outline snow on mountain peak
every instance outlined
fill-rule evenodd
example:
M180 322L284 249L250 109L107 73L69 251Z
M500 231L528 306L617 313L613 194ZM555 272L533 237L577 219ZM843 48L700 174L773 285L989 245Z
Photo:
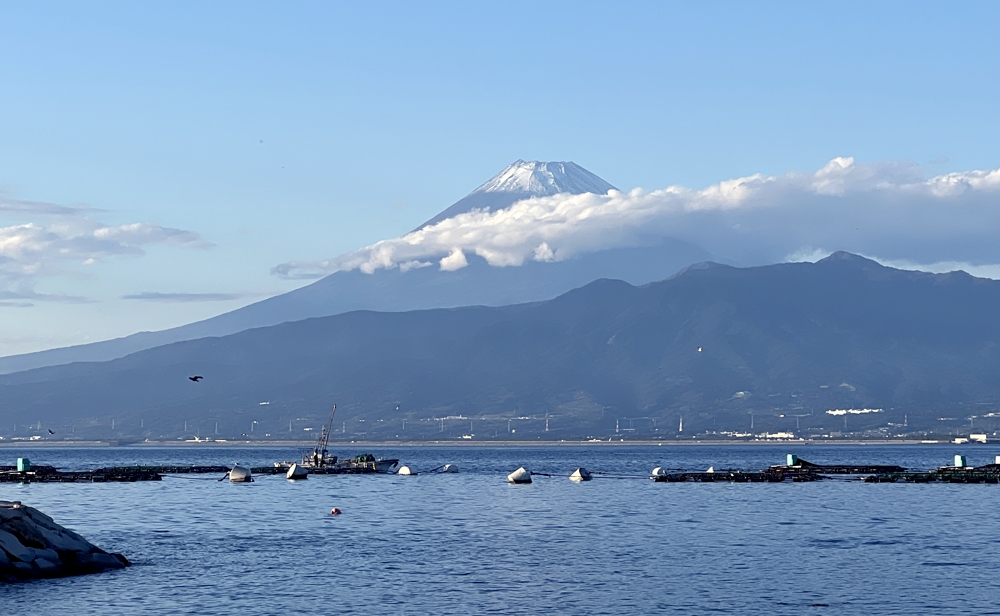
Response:
M435 224L449 218L475 209L489 211L504 209L523 199L548 196L563 193L577 194L590 193L605 195L615 187L573 162L546 162L517 160L471 193L419 227Z
M562 193L580 194L585 193L605 194L615 187L573 162L546 162L517 160L471 193L525 193L535 196L547 196Z

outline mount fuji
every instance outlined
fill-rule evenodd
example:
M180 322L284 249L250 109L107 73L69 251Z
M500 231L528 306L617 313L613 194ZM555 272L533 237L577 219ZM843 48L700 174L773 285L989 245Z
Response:
M421 228L476 209L490 211L506 208L521 200L564 193L575 194L593 193L604 194L616 188L601 178L572 162L546 162L517 160L471 193L423 224Z
M686 266L711 259L713 255L696 246L676 239L653 237L643 246L603 250L556 262L529 261L518 267L493 267L480 257L469 256L468 265L454 272L427 267L404 271L400 268L366 273L357 270L336 272L306 286L209 319L158 332L143 332L112 340L0 358L0 374L74 362L111 360L145 349L181 341L236 333L248 329L360 310L393 312L474 305L495 306L546 300L601 278L619 279L637 285L664 279ZM616 187L573 162L517 161L417 229L475 210L497 211L525 199L560 194L606 193Z

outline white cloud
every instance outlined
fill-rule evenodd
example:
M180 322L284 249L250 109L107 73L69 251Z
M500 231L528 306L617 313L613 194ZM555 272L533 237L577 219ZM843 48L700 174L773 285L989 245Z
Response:
M30 218L27 222L0 227L0 298L5 306L23 306L34 301L78 302L87 300L81 297L35 293L32 287L39 279L66 274L79 266L92 266L107 258L117 256L139 256L145 253L145 247L156 244L200 248L211 246L195 232L147 223L135 223L118 226L107 226L89 217L94 209L74 208L39 202L17 201L0 196L0 214L7 218Z
M402 272L406 272L415 269L419 269L433 265L431 262L414 260L399 264L399 267Z
M177 246L188 246L204 248L209 246L198 234L190 231L165 227L148 223L134 223L115 227L101 227L93 231L93 236L99 240L113 243L118 246L136 247L151 244L163 244Z
M34 301L65 303L73 304L86 303L92 301L83 297L60 294L48 294L38 293L33 290L29 284L23 282L12 289L0 289L0 305L11 307L28 307L32 306Z
M963 271L974 276L982 278L1000 279L1000 263L986 264L973 264L968 262L958 261L926 262L922 263L906 260L894 260L871 257L875 260L887 266L899 269L921 271L935 273L945 273L957 271Z
M329 260L314 262L287 262L271 270L283 278L316 277L337 271L359 269L366 273L399 267L406 263L439 261L442 270L459 269L473 253L496 267L518 266L530 260L557 261L608 248L640 245L658 236L673 237L701 246L721 260L748 265L792 259L812 259L825 251L817 247L874 255L885 262L955 263L992 272L1000 256L1000 170L952 173L927 179L919 165L895 162L863 165L849 157L835 158L815 173L791 173L781 176L756 175L727 180L699 191L676 185L659 190L611 191L607 194L558 195L524 200L504 210L469 212Z
M804 247L786 256L782 261L793 263L807 262L814 263L831 255L834 251L819 249L815 249Z
M439 264L442 271L455 271L467 266L468 262L463 252L460 248L456 248L448 255L440 260Z
M201 293L175 292L145 292L123 295L120 299L168 303L182 303L205 302L232 301L248 298L274 296L275 292L266 292L244 291L246 292L224 293L217 292Z
M1000 280L1000 263L974 264L963 261L951 261L925 262L902 259L884 259L875 255L861 254L859 255L873 260L885 266L902 270L918 271L934 273L945 273L963 271L975 277L995 279ZM809 262L814 263L831 255L835 251L819 249L815 250L803 249L787 256L783 261L790 262Z
M85 207L72 207L46 202L17 199L0 193L0 214L11 215L80 215L90 212L100 211L95 208Z

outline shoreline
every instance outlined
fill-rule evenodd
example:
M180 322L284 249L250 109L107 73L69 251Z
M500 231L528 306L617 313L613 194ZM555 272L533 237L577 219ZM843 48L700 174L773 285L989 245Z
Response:
M686 447L697 446L827 446L946 445L957 445L951 441L930 439L922 440L909 439L887 440L826 440L770 440L734 441L726 440L672 441L640 440L618 441L471 441L467 440L445 441L334 441L329 444L331 448L386 447L570 447L586 446L607 447L652 446ZM202 448L268 448L291 447L311 449L316 443L305 441L159 441L118 443L111 441L0 441L0 449L33 448L174 448L183 447ZM964 443L961 445L983 445L983 443Z

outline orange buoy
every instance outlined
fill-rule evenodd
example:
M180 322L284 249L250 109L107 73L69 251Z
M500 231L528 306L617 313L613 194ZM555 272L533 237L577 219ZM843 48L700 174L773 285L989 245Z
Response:
M331 509L331 515L339 515L343 512L338 508L335 507Z

